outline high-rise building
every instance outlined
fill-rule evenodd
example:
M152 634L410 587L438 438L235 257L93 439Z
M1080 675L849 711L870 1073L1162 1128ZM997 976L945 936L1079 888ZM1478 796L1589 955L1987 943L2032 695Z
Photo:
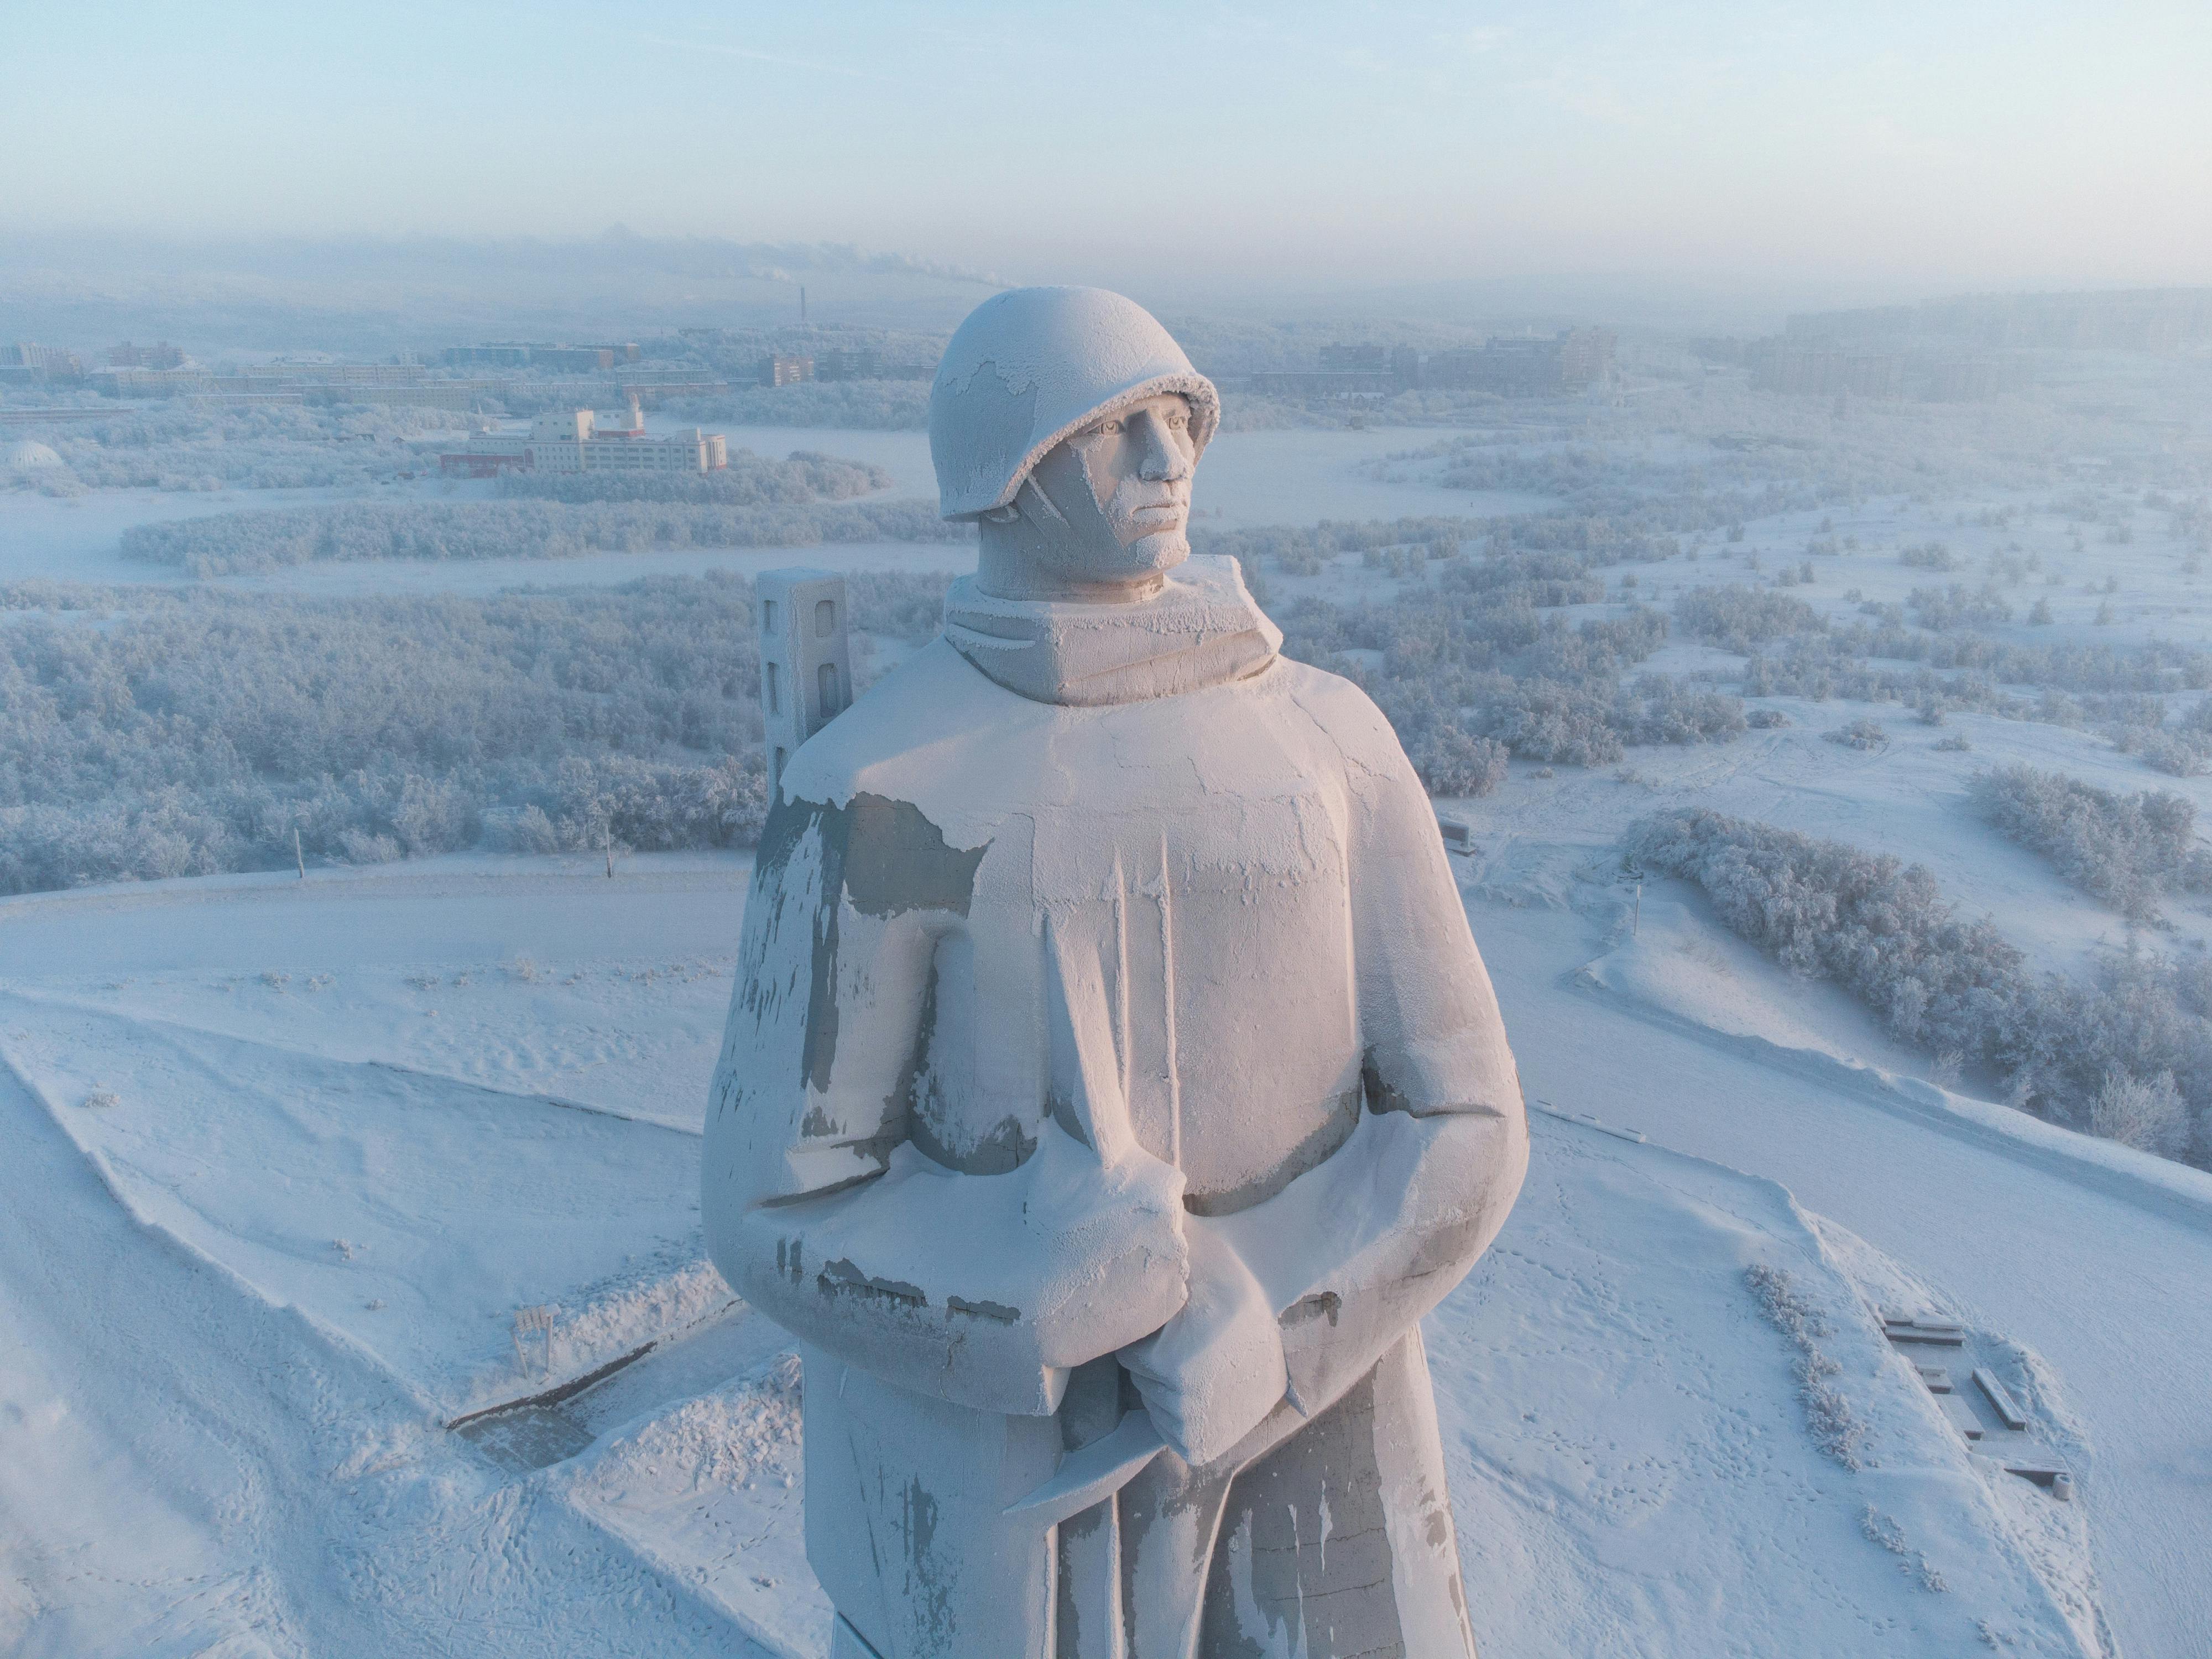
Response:
M269 363L242 366L236 378L254 382L337 388L407 386L422 381L425 372L420 365L388 363L290 362L279 361Z
M118 368L139 368L160 370L179 368L184 362L184 353L180 349L167 342L161 342L150 346L137 346L128 340L109 349L106 355L108 366Z
M1800 349L1778 341L1765 341L1753 357L1753 383L1759 389L1790 394L1830 396L1844 394L1880 398L1902 398L1905 381L1905 359L1899 353L1835 349Z
M617 362L637 362L641 350L634 341L606 346L577 345L554 343L507 341L447 348L441 354L442 362L450 366L532 367L561 372L590 373L611 369Z
M82 360L76 353L64 349L43 346L33 343L21 342L0 348L0 381L33 383L57 380L81 380L84 374Z
M1492 337L1481 349L1462 348L1431 353L1421 369L1423 385L1435 388L1477 390L1504 397L1554 396L1604 382L1613 373L1617 337L1611 330L1582 326L1547 337Z

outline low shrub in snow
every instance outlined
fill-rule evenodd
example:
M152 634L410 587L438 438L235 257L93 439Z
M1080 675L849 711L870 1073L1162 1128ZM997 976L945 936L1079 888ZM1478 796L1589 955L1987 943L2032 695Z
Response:
M1733 586L1698 587L1680 594L1674 605L1674 617L1688 634L1725 649L1747 654L1759 646L1782 636L1820 631L1825 626L1820 613L1804 600L1771 590Z
M1834 1380L1841 1375L1842 1365L1821 1349L1820 1341L1832 1332L1825 1313L1801 1292L1789 1272L1759 1262L1745 1269L1745 1280L1769 1322L1790 1339L1799 1352L1794 1367L1812 1437L1818 1449L1849 1471L1861 1468L1866 1430Z
M2212 890L2212 855L2198 846L2194 832L2195 806L2183 796L2159 789L2124 796L2059 774L2014 763L1978 775L1972 789L1978 808L2002 835L2049 857L2071 883L2103 898L2135 921L2154 920L2161 898L2172 891Z
M1862 751L1874 751L1886 748L1889 742L1888 735L1883 727L1869 717L1858 717L1839 728L1823 734L1826 739Z
M1923 866L1701 809L1677 809L1643 821L1627 836L1624 849L1645 866L1692 880L1707 892L1722 922L1799 974L1832 980L1867 1005L1892 1035L1998 1079L2009 1102L2071 1126L2202 1163L2212 1158L2206 1115L2212 1103L2212 960L2133 951L2099 959L2086 979L2027 973L2023 956L1988 921L1961 921ZM2181 1103L2182 1127L2113 1091L2140 1083L2162 1097L2164 1075Z

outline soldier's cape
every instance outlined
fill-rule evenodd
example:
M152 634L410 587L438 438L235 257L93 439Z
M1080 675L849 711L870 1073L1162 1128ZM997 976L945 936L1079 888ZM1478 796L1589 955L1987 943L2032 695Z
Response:
M896 1659L1352 1652L1430 1658L1472 1652L1419 1319L1461 1279L1502 1224L1526 1170L1526 1130L1515 1068L1427 799L1386 720L1353 684L1285 658L1231 560L1191 559L1152 600L1121 605L1004 602L956 584L944 631L791 758L762 845L705 1146L703 1212L714 1261L744 1295L803 1340L808 1556L841 1614L841 1650ZM1285 1400L1233 1451L1195 1469L1164 1453L1116 1495L1055 1527L1009 1508L1139 1403L1112 1357L1115 1319L1152 1275L1177 1270L1127 1249L1127 1203L1176 1203L1245 1260L1279 1311L1291 1381Z

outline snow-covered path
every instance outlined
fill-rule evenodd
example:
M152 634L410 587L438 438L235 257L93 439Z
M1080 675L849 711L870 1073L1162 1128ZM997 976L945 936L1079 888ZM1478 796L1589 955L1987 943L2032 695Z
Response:
M1806 1208L1837 1220L1957 1297L1983 1323L2042 1353L2065 1379L2096 1451L2084 1483L2107 1614L2126 1651L2140 1659L2203 1651L2212 1638L2212 1227L2177 1208L2127 1197L2088 1170L2074 1176L2042 1158L1825 1077L1754 1055L1743 1042L1640 1013L1632 1004L1571 987L1568 976L1604 947L1596 929L1578 915L1475 902L1470 915L1497 985L1527 1092L1647 1133L1655 1141L1783 1182Z

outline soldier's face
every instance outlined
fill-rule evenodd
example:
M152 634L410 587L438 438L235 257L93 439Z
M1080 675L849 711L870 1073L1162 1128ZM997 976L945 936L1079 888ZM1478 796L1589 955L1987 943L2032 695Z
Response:
M1035 480L1067 526L1057 536L1045 537L1072 576L1091 581L1129 581L1170 569L1188 556L1187 528L1196 452L1187 400L1168 394L1146 400L1109 419L1097 422L1049 451L1036 469Z

